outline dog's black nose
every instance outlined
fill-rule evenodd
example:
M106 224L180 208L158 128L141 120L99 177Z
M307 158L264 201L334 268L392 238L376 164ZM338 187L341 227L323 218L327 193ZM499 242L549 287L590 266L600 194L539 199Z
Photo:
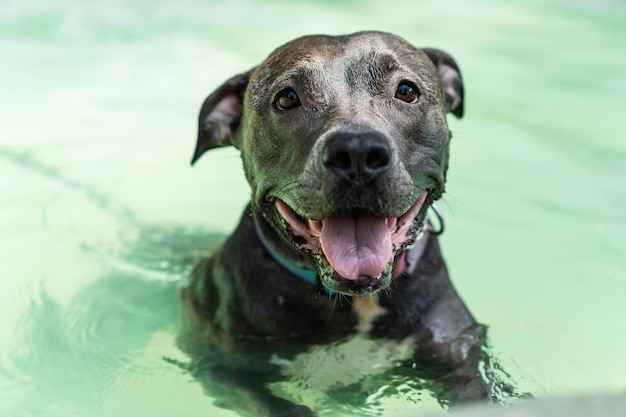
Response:
M376 132L371 133L353 134L340 133L328 139L322 156L325 167L338 176L346 180L356 183L371 181L389 169L391 161L391 150L388 142L384 136Z

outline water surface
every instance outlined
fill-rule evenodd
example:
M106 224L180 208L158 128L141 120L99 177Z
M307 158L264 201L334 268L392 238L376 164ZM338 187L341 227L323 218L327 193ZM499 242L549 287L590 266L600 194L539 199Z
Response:
M174 344L179 322L176 295L194 262L233 229L249 195L234 149L209 152L192 170L188 164L194 147L197 110L207 94L232 74L249 69L286 40L307 33L345 33L365 29L391 30L417 45L440 47L455 56L463 72L467 95L466 118L451 123L454 134L447 194L441 204L448 228L441 242L455 285L478 320L488 325L493 353L522 388L542 397L625 390L626 314L626 128L623 99L626 92L626 6L619 0L582 1L476 2L353 1L329 2L243 1L97 1L57 0L28 3L12 0L0 7L0 48L3 85L0 100L0 314L0 415L18 416L234 415L215 407L193 378L164 358L182 362L188 359ZM408 388L380 399L384 411L427 413L440 409L428 393Z

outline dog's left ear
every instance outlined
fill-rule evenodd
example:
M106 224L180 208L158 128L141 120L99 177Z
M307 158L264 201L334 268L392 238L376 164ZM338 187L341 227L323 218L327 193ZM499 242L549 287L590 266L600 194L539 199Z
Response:
M191 162L192 166L200 157L204 152L212 148L231 145L231 137L233 133L239 125L241 121L245 91L249 82L250 76L254 69L245 73L237 75L229 79L206 98L201 108L198 124L198 134L196 148Z
M445 52L437 49L427 48L422 49L434 64L437 67L444 91L447 110L459 118L463 117L464 107L464 94L463 83L461 73L454 59Z

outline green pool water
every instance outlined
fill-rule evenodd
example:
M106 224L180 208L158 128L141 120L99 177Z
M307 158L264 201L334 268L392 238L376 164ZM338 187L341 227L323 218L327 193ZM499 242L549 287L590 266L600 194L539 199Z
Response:
M488 325L493 354L520 388L541 398L626 393L626 48L626 3L620 0L576 1L322 1L153 1L4 0L0 8L0 416L230 416L234 413L217 408L195 380L164 357L185 363L187 359L174 343L180 321L176 296L194 262L233 229L249 196L236 151L227 149L209 152L192 170L189 163L195 142L197 113L204 97L230 75L253 67L275 47L299 35L314 33L340 34L366 29L390 30L417 45L443 48L455 57L463 72L467 97L465 119L450 121L454 135L447 193L440 205L447 223L441 244L455 285L478 320ZM437 413L440 406L425 392L399 393L377 400L377 407L351 411L345 415L415 415ZM325 415L342 415L331 403Z

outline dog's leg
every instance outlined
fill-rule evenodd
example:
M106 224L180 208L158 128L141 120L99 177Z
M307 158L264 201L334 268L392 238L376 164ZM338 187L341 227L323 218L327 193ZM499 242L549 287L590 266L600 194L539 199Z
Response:
M220 360L216 357L214 363L203 364L198 367L198 371L192 373L194 378L201 382L206 393L215 400L216 406L234 411L242 416L251 417L311 417L315 415L308 407L295 404L287 400L274 396L265 384L268 376L265 372L261 371L256 372L241 365L219 365Z
M197 306L190 287L182 290L180 296L181 314L183 321L177 342L181 349L190 355L191 361L185 368L202 386L207 395L215 400L216 406L234 411L245 417L311 417L315 414L307 407L295 404L287 400L274 396L266 385L279 376L277 367L270 364L270 358L267 349L260 348L254 353L256 342L252 340L246 341L236 340L231 336L212 325ZM203 273L212 265L211 259L198 265L196 273Z

